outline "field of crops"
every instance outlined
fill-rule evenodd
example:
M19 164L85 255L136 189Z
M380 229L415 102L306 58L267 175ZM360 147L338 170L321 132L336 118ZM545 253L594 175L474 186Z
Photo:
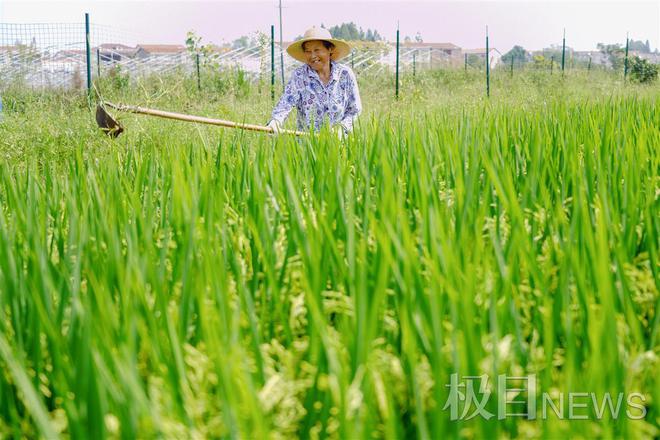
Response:
M658 438L660 431L660 87L628 84L606 72L572 72L564 78L543 72L495 73L489 101L481 76L460 72L426 72L404 80L399 101L393 99L392 78L360 79L364 111L355 133L342 145L329 133L301 140L122 115L127 131L115 141L98 132L82 93L37 93L14 88L3 91L4 114L0 127L0 437L149 438L567 438ZM272 104L268 87L218 77L205 79L201 93L193 80L170 78L133 85L110 79L98 85L108 99L169 110L265 124ZM452 377L488 376L466 416L452 421ZM499 416L503 397L539 404L537 417ZM497 375L520 377L535 374L535 389L501 393ZM601 402L605 394L625 393L618 416L597 414L590 396ZM540 415L545 392L562 411ZM569 413L569 393L585 393ZM475 413L484 395L492 397Z

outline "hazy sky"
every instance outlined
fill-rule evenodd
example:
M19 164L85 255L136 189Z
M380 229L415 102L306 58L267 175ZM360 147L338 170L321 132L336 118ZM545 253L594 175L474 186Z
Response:
M485 26L489 27L491 45L503 51L518 43L528 49L538 49L561 43L563 29L566 28L567 45L582 50L595 48L597 42L624 43L627 31L633 39L649 40L652 48L658 48L660 41L660 0L635 2L569 1L371 1L332 2L319 0L303 1L283 0L283 40L291 40L312 25L331 25L352 21L365 29L374 27L387 39L394 40L398 20L402 37L420 32L425 42L451 42L465 48L484 47ZM69 22L82 21L84 12L89 12L93 23L124 29L140 42L183 43L187 31L193 30L207 42L221 43L258 30L269 33L271 24L278 24L277 1L194 1L190 0L166 1L64 1L48 0L36 1L0 0L0 22L18 23Z

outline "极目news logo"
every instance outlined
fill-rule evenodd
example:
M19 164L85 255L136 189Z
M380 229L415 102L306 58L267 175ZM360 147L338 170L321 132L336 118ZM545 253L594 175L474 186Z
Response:
M498 375L495 385L496 393L496 405L488 405L492 392L489 375L473 376L460 376L455 373L450 375L450 383L444 386L449 387L449 394L443 409L449 410L451 421L468 420L480 417L488 420L495 417L500 420L510 417L521 417L529 420L553 418L572 420L601 419L606 416L616 420L623 417L636 420L645 418L647 410L643 403L647 400L642 393L599 393L583 391L578 392L538 393L536 375L516 376Z

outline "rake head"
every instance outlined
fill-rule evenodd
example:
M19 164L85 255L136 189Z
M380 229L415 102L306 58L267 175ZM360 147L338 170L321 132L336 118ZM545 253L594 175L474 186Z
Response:
M104 105L97 105L96 112L96 120L98 127L108 135L113 138L118 137L124 130L121 124L110 115L105 109Z

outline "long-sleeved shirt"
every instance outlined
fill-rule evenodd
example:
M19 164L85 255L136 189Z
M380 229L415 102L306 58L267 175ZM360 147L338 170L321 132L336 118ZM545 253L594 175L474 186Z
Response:
M313 122L314 131L319 131L326 118L332 126L340 123L345 133L351 131L355 120L361 111L362 107L356 79L354 74L348 66L330 61L330 81L324 85L321 81L318 73L306 64L295 69L286 87L282 96L272 112L271 119L283 123L293 108L297 108L297 124L298 130L308 130Z

